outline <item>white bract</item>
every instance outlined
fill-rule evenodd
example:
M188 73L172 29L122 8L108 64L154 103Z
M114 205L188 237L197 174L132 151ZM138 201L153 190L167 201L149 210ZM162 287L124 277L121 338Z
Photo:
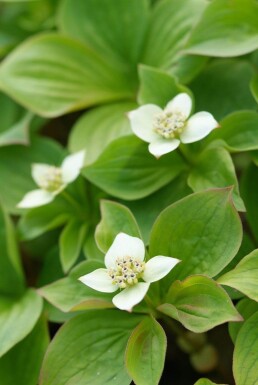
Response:
M50 203L55 197L58 194L65 189L68 184L72 182L77 178L84 163L85 151L81 151L74 154L67 156L63 161L60 167L56 167L51 165L45 164L32 164L32 177L38 186L40 188L35 190L28 192L18 204L17 207L22 208L31 208L41 206Z
M151 258L148 262L144 262L145 250L144 244L142 240L138 238L130 236L124 233L119 233L105 256L105 261L106 269L102 268L96 270L79 278L82 283L98 291L109 293L115 292L120 289L119 293L113 297L113 302L116 307L122 310L131 311L135 305L142 301L148 290L151 283L159 280L168 274L175 265L180 261L172 257L158 256Z
M214 128L218 127L218 123L210 113L206 112L198 112L189 118L192 107L192 101L189 95L185 93L180 93L167 104L164 110L158 106L153 104L146 104L133 111L129 112L128 116L130 121L133 132L141 139L149 143L149 151L157 158L176 149L180 143L191 143L202 139L208 135Z

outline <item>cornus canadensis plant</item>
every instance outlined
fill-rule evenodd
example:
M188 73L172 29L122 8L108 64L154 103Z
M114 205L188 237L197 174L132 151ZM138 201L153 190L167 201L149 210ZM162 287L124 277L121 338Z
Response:
M258 35L258 0L62 0L22 1L0 0L0 329L0 385L179 385L212 385L215 377L218 384L258 385ZM192 382L204 374L209 378Z
M132 311L132 308L137 304L142 301L148 290L151 283L159 280L166 276L180 260L171 257L159 256L151 258L148 262L144 262L145 252L144 242L140 238L133 237L123 233L119 233L116 237L114 241L105 256L105 264L107 269L98 269L79 278L84 284L96 290L109 293L119 290L123 290L113 298L113 302L116 307L122 310Z
M18 203L17 207L22 208L31 208L41 206L49 203L53 201L56 195L57 195L66 188L68 184L72 183L79 175L80 171L83 166L85 154L85 151L80 151L80 152L67 156L63 161L60 167L58 167L46 164L32 164L32 176L35 182L40 188L36 190L31 191L24 196L22 200Z
M169 102L163 111L159 106L152 104L146 104L131 112L128 115L133 132L141 139L149 143L149 151L157 158L176 149L181 143L190 143L198 141L207 136L214 128L218 127L218 123L210 113L202 111L195 114L189 118L192 108L192 101L189 95L185 93L180 93Z

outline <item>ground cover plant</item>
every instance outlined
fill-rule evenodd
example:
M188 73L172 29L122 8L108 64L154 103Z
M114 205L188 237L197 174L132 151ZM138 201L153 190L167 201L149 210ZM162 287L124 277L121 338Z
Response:
M173 385L258 385L258 183L258 1L253 0L52 0L16 1L0 1L0 217L0 385Z

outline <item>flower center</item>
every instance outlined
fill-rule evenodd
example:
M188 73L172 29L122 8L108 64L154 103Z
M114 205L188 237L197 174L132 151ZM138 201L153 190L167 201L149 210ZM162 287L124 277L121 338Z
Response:
M44 190L48 191L49 192L53 192L59 189L63 184L62 178L62 174L61 169L53 166L49 166L48 170L46 172L42 177L41 182L40 180L39 187L40 187Z
M162 112L158 114L154 117L153 124L153 130L166 139L172 139L178 137L182 132L184 128L186 120L186 118L182 113L178 112L162 111Z
M136 284L141 277L143 272L145 268L145 263L137 260L137 259L128 256L126 257L117 259L114 268L108 270L108 273L112 280L112 283L118 285L122 289L132 285Z

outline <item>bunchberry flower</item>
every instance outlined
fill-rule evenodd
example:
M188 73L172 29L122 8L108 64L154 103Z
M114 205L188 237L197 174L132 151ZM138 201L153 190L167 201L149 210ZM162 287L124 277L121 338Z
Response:
M128 116L130 121L133 132L141 139L149 143L149 151L157 158L176 149L180 143L191 143L202 139L208 135L214 128L218 127L218 123L209 112L198 112L189 118L192 107L192 101L189 95L185 93L180 93L167 104L164 110L158 106L153 104L146 104L133 111L129 112Z
M135 305L142 301L148 290L151 283L159 280L168 274L175 265L180 261L172 257L158 256L152 258L148 261L144 263L145 249L143 241L139 238L130 236L124 233L119 233L105 256L105 262L106 268L101 268L94 271L79 278L82 283L98 291L110 293L120 290L118 294L113 297L113 302L116 307L122 310L131 311Z
M50 203L61 191L65 189L68 184L72 182L77 178L84 163L85 151L81 151L74 154L67 156L63 161L60 167L56 167L51 165L37 163L32 165L32 177L40 189L33 190L27 193L23 198L18 204L17 207L22 208L31 208L41 206Z

